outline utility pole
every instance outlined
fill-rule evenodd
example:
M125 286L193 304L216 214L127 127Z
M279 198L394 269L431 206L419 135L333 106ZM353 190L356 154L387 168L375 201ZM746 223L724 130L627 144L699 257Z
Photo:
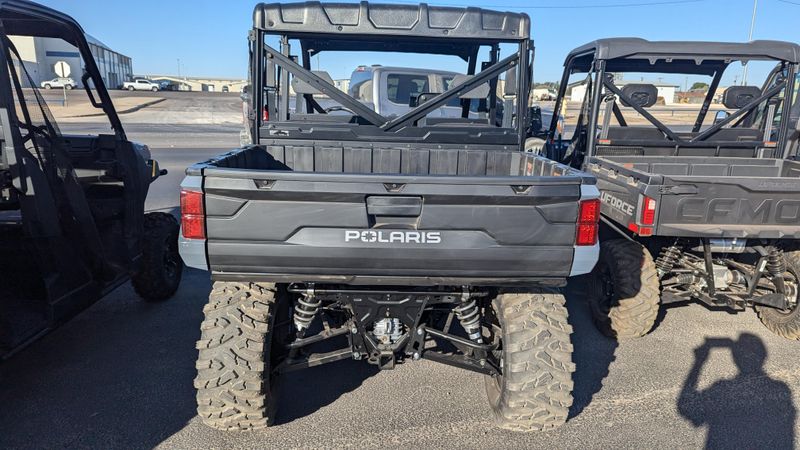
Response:
M751 23L748 38L748 42L753 40L753 34L755 23L757 10L758 0L754 0L753 10L752 12ZM748 70L748 66L746 63L744 66L743 72L742 85L747 85Z

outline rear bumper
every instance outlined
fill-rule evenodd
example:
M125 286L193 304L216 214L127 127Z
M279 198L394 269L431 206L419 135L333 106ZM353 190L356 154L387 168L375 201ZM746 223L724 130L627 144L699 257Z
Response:
M359 246L299 245L282 242L221 242L210 240L207 245L209 254L213 255L212 273L215 279L223 279L230 276L241 278L243 274L268 281L315 282L330 282L350 284L394 284L407 285L466 284L502 285L538 282L557 283L567 278L574 255L573 247L486 246L464 247L421 247L402 248Z
M478 286L505 287L539 285L537 286L562 287L567 283L563 277L490 278L484 277L444 277L422 276L393 276L333 275L283 274L219 272L212 272L211 277L212 281L244 281L282 283L300 283L343 284L357 286L450 286L457 286L461 285Z

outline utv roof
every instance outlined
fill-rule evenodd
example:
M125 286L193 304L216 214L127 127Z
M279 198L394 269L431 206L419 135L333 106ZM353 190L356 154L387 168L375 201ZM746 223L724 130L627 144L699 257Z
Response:
M63 13L37 3L23 0L0 0L0 18L8 20L4 23L4 33L8 35L19 35L63 38L67 38L70 30L77 30L83 33L82 27L71 17ZM59 22L65 25L68 29L57 29L54 24ZM40 22L43 20L50 23L48 27L42 27Z
M731 61L772 60L800 63L800 46L791 42L761 40L744 43L711 42L697 41L652 41L636 38L610 38L593 41L575 49L566 57L565 66L570 65L573 73L590 71L594 60L606 61L606 70L610 72L648 72L713 75L716 71L728 65Z
M366 2L354 3L323 3L311 1L302 3L263 3L256 6L254 13L254 27L272 34L284 34L292 38L320 38L322 34L329 38L346 37L353 39L360 36L369 39L395 37L429 40L464 40L478 42L515 42L530 38L530 20L527 14L495 11L472 7L464 8L432 6L425 4L378 4Z
M605 60L638 56L652 56L697 58L720 59L728 58L743 59L772 59L796 63L800 63L800 46L794 43L781 41L759 40L743 43L692 41L650 41L638 38L611 38L596 40L577 48L570 53L570 57L593 53L596 59Z

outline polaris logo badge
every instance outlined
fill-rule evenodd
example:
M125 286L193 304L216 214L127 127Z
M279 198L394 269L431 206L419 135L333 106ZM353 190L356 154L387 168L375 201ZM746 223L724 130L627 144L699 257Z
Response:
M364 230L362 231L354 230L345 230L345 242L380 243L419 244L440 244L442 241L441 232L400 231Z
M631 204L610 194L607 192L603 192L601 196L601 201L609 206L622 212L630 216L633 216L635 211L635 207Z

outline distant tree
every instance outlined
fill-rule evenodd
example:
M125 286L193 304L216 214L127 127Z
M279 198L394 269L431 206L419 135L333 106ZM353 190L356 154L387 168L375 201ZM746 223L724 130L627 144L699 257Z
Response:
M709 86L707 83L701 82L696 82L691 86L690 90L708 90Z

